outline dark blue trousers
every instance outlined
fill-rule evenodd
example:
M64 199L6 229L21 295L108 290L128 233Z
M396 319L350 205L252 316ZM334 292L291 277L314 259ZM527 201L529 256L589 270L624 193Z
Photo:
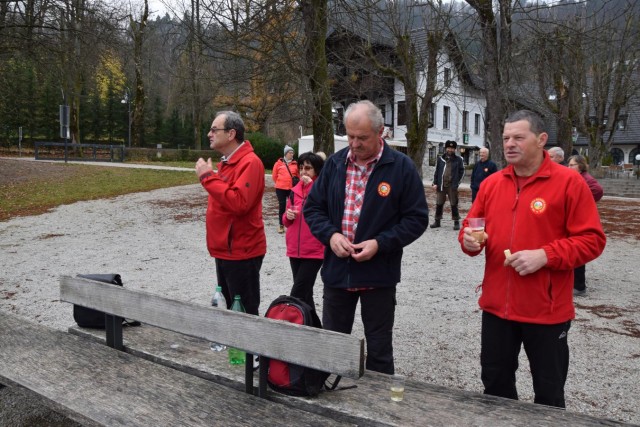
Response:
M350 334L354 322L356 307L359 300L361 304L361 313L364 329L367 349L366 364L366 369L389 374L394 374L394 365L392 340L396 301L396 290L395 286L356 291L349 291L345 289L336 289L325 286L323 300L323 325L324 329Z

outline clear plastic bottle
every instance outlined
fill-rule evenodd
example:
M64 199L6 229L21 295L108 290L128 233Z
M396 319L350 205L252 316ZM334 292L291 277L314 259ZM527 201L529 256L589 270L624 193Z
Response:
M217 307L223 309L227 309L226 301L222 293L221 286L217 286L214 294L212 300L212 306ZM212 342L211 345L211 350L219 352L225 350L226 346L218 343Z
M230 347L228 348L229 363L232 365L237 365L244 364L246 359L246 355L244 351ZM235 295L231 309L233 311L246 312L244 307L241 301L240 295Z

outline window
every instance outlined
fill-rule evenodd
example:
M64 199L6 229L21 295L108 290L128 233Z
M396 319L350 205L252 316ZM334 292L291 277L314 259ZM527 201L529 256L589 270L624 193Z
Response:
M435 118L436 105L432 103L430 107L429 116L429 123L428 127L430 128L434 126L435 125L436 117Z
M625 115L621 115L618 120L617 125L617 129L620 130L625 130L626 128L627 116Z
M450 107L446 106L444 106L443 109L443 129L449 129L449 127L450 119L449 121L450 115Z
M407 124L406 111L406 106L405 101L399 101L397 104L397 125L400 126L404 126Z
M445 68L444 71L444 84L445 86L449 86L451 82L451 71L449 68Z
M463 111L462 129L463 133L468 133L469 131L469 112L467 111Z
M474 133L475 135L479 135L480 133L480 114L475 114L474 127Z

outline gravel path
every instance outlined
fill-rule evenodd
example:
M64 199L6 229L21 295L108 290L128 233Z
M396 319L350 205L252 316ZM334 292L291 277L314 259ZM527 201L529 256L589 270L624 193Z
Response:
M204 222L207 195L198 184L62 206L46 214L0 222L0 255L3 267L0 273L0 310L20 315L51 327L63 330L73 324L70 305L58 301L59 276L83 273L120 273L127 287L144 290L182 300L208 304L215 284L214 264L205 249ZM441 229L429 230L405 251L402 282L399 286L394 342L397 370L413 378L446 386L481 392L479 361L480 317L475 289L481 281L484 257L469 258L460 251L451 222L445 219ZM640 373L640 293L637 264L640 254L639 240L609 239L604 255L587 266L588 295L576 300L577 315L570 332L571 364L566 389L568 410L640 424L638 404ZM262 313L272 299L289 292L292 280L283 236L276 233L276 199L272 189L268 189L265 198L265 221L267 230L268 250L262 269ZM20 397L9 389L0 391L0 425L37 425L14 414L25 412ZM518 386L522 400L532 401L532 388L526 358L521 354ZM321 284L318 278L314 299L321 302ZM363 335L359 317L353 334ZM468 208L469 202L466 196L461 206L463 215ZM41 425L58 425L52 421Z

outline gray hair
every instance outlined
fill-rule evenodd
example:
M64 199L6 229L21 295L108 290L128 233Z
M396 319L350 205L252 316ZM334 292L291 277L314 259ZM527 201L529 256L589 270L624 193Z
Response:
M512 123L524 120L528 122L530 126L530 130L536 135L540 135L541 133L546 132L546 126L545 124L539 115L529 110L520 110L510 114L505 121L505 123Z
M232 129L236 131L236 135L235 139L240 143L244 141L244 137L245 129L244 123L240 115L233 111L221 111L216 113L216 118L221 115L225 115L224 129L228 130Z
M358 107L363 106L366 108L366 115L369 120L371 124L372 129L377 132L384 127L384 119L382 115L381 110L370 101L368 100L363 100L355 103L350 104L345 112L344 117L344 123L346 123L350 114Z
M564 160L564 151L559 147L552 147L548 149L549 154L553 155L557 155L562 157Z

